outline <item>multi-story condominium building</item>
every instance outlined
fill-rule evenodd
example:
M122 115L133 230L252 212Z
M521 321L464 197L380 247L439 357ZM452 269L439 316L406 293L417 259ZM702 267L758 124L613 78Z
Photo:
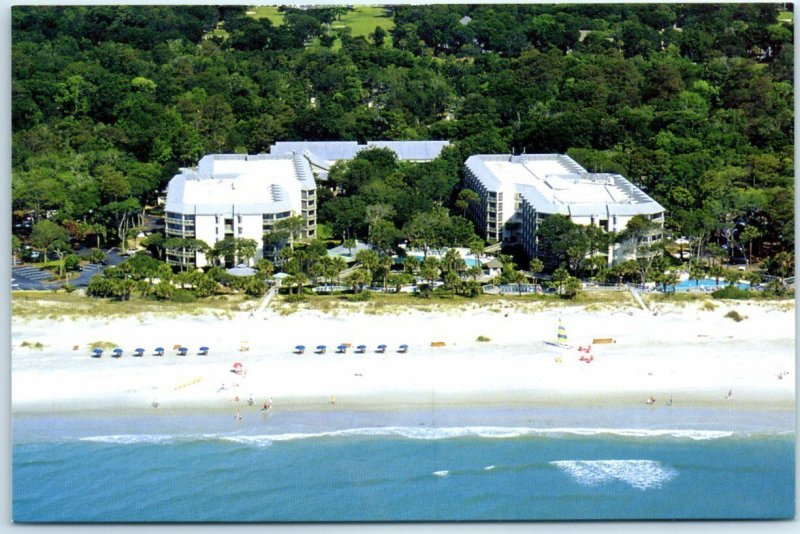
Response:
M537 225L542 219L552 214L563 214L577 224L598 226L609 232L621 232L634 215L644 215L663 229L664 208L621 175L604 173L590 173L568 156L555 154L539 155L474 155L466 160L465 186L477 192L481 199L470 207L468 214L489 241L501 241L508 244L521 244L530 257L538 257ZM626 259L625 248L617 243L608 250L609 264ZM649 239L661 239L661 229Z
M444 147L449 145L449 141L369 141L365 144L360 144L355 141L291 141L289 142L277 142L270 147L270 154L283 154L294 153L303 154L310 164L314 173L322 180L326 180L331 166L339 160L352 160L359 151L371 148L387 148L394 151L400 161L423 162L430 161L438 157Z
M313 237L316 233L317 207L315 182L308 160L301 155L291 153L283 155L219 155L206 155L200 160L196 169L184 169L169 182L165 207L166 237L189 237L201 240L211 246L227 237L252 239L258 243L257 253L248 263L258 258L272 256L276 249L272 246L264 246L263 235L273 230L278 221L294 216L301 216L305 223L302 237ZM200 267L207 265L208 261L204 253L169 251L166 260L173 264L191 264Z

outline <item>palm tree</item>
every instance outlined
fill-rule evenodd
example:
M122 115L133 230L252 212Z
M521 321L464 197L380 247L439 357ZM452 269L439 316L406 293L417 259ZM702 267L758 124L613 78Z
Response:
M701 278L705 276L706 270L703 265L697 262L692 261L689 265L689 273L690 279L695 280L697 286L699 286L699 282Z
M534 290L536 290L537 280L537 274L541 272L544 268L543 262L537 258L530 259L529 267L529 271L533 274L533 278Z
M352 249L356 247L357 243L356 239L352 238L348 238L343 241L342 245L346 248L348 249L348 255L352 257Z

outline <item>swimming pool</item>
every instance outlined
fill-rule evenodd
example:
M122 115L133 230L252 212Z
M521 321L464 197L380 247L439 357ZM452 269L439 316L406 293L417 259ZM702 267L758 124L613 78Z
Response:
M483 265L479 260L477 260L473 257L466 257L468 258L463 258L467 266L467 267L471 267L475 265ZM423 262L424 257L420 255L410 255L410 257L416 258L419 262ZM397 258L395 263L402 263L402 258ZM441 259L439 256L437 259ZM432 256L435 257L437 256Z
M716 279L702 279L698 280L688 279L690 280L685 280L675 285L675 292L683 292L691 290L712 290L721 289L729 285L721 278L718 285ZM750 284L746 282L740 282L736 284L740 289L746 290L750 289Z

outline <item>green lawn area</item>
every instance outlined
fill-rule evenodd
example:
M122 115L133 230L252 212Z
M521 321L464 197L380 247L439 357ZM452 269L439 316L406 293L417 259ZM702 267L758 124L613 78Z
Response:
M387 33L385 41L387 46L392 47L392 40L391 36L388 32L396 26L388 10L380 6L355 6L354 8L341 16L341 20L334 20L331 25L331 31L334 35L346 27L351 29L351 35L355 37L362 36L369 40L371 35L378 26L382 27ZM333 43L331 48L334 52L341 48L341 41L337 38ZM320 46L319 39L315 39L307 46L310 48L316 48Z
M793 12L787 11L783 11L779 13L778 17L778 21L785 22L793 22Z
M254 18L259 19L265 18L269 19L273 26L278 26L282 24L284 19L284 14L278 11L278 6L250 6L246 12Z
M332 25L334 30L342 26L346 26L351 28L353 36L363 36L369 38L369 35L374 32L378 25L388 32L395 27L394 22L386 8L379 6L357 6L352 10L343 15L341 21L335 20ZM387 40L390 40L390 36L387 36Z

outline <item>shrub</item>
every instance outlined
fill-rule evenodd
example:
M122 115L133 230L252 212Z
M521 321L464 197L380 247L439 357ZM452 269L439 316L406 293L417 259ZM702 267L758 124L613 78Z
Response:
M360 293L356 293L348 296L348 300L354 302L364 302L368 301L372 299L372 293L368 291L363 291Z
M712 297L718 299L746 299L750 298L749 292L738 287L733 285L730 285L718 290L712 292Z
M70 293L74 292L77 288L77 287L70 284L64 284L60 287L63 289L68 293Z
M289 303L293 303L304 302L306 301L306 297L305 294L289 294L285 296L285 301Z
M729 318L733 320L738 323L747 318L743 316L736 311L732 310L725 314L725 318Z
M172 301L180 303L189 303L194 302L197 300L195 295L190 291L183 289L178 289L174 291L171 297Z
M491 338L481 335L477 337L477 341L480 342L489 342Z
M74 254L69 254L64 259L64 270L67 272L77 271L80 265L81 258Z
M706 301L701 305L700 309L706 311L713 311L716 309L716 305L712 302L708 301Z

